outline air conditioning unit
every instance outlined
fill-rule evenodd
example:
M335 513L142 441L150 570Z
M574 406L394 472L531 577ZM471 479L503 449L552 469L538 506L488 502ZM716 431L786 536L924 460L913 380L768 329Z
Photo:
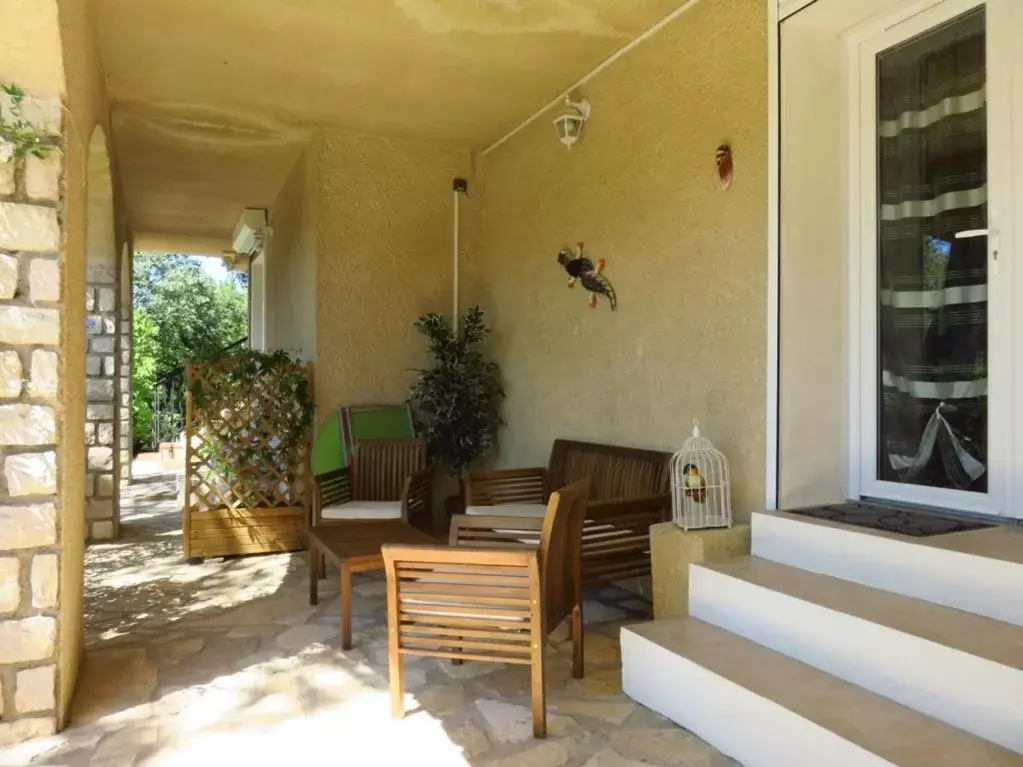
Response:
M252 256L261 251L264 246L268 230L267 213L265 209L245 208L242 213L235 228L232 244L233 249L236 253L248 256Z

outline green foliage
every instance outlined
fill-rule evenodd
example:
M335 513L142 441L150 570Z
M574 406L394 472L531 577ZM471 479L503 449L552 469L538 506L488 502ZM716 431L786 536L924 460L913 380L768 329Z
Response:
M133 432L137 439L147 438L151 431L153 414L151 398L157 378L156 369L156 358L158 351L158 327L144 308L137 308L134 313L133 326L133 336L134 362L132 370L132 416Z
M498 408L506 395L501 385L499 367L495 362L488 360L477 346L490 334L480 306L473 306L463 314L457 335L446 317L435 313L424 314L413 324L426 338L434 364L432 368L416 370L417 375L410 387L408 396L420 419L432 459L445 462L459 477L477 460L485 455L495 446L498 429L502 423Z
M146 309L159 328L159 345L157 355L157 376L181 370L189 359L207 359L235 341L247 335L248 307L246 295L230 282L218 282L205 273L196 259L177 255L140 254L135 261L134 306Z
M203 458L215 464L222 477L240 474L239 467L275 467L281 476L288 474L295 468L313 420L314 409L306 368L283 351L265 352L247 349L220 355L205 361L211 363L204 376L193 379L190 390L194 409L212 411L209 420L218 424L222 410L233 410L238 403L245 403L245 409L252 407L249 401L258 403L258 417L246 428L210 429L203 444ZM221 367L214 363L225 361Z
M47 136L23 117L21 108L25 97L24 91L15 84L0 84L0 90L10 98L10 117L5 117L0 110L0 138L10 144L13 148L13 158L19 158L30 154L39 158L44 158L52 147L47 141Z
M136 446L153 445L153 385L168 376L182 375L188 360L209 358L247 335L248 313L247 293L235 281L219 282L205 272L198 260L187 255L137 254L134 261L133 284L135 315L135 340L133 364L133 424Z

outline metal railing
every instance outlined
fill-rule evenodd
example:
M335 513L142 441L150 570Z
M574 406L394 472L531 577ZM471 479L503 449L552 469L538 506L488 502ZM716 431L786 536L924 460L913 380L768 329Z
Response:
M152 392L152 414L151 431L152 449L157 450L162 442L177 442L184 429L185 409L185 372L183 367L164 375L155 383ZM211 357L218 357L241 347L249 341L247 336L226 346L214 353Z

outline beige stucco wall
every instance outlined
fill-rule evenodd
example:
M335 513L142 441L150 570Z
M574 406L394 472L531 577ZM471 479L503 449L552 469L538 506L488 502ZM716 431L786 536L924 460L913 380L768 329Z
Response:
M766 9L763 0L721 0L701 3L586 85L582 92L594 105L584 140L570 151L560 146L549 119L540 120L485 158L481 251L474 265L479 300L491 314L494 327L492 352L503 368L508 396L500 457L502 465L533 465L545 462L553 438L563 436L669 449L680 447L698 416L706 434L731 460L734 502L739 516L764 505L765 469L767 71L766 67ZM581 287L568 291L566 271L555 262L558 248L583 240L590 258L607 258L607 273L621 301L615 314L604 304L591 312ZM728 193L718 189L715 148L727 139L734 146L735 182Z
M56 0L4 0L0 5L0 29L3 33L0 37L0 81L7 83L16 83L30 93L46 96L60 96L64 90L64 72Z
M316 139L319 197L316 275L316 402L321 415L343 404L404 401L411 368L424 362L424 345L410 323L425 311L451 312L452 178L470 173L469 149L459 144L380 137L346 133L331 133ZM471 199L464 203L463 216L470 226L476 204ZM471 243L462 241L467 253Z
M96 125L103 124L109 139L108 110L92 18L85 0L59 0L60 21L66 77L65 149L66 153L64 216L66 243L61 297L62 311L61 429L60 478L62 560L60 650L60 704L64 713L73 693L83 649L82 619L83 613L85 512L85 451L83 425L85 420L85 317L86 251L88 204L88 145ZM123 241L125 226L122 218L118 217L116 226L118 241ZM116 167L114 168L114 194L117 199ZM112 146L107 149L113 159Z
M298 160L269 211L269 222L273 233L265 253L265 271L266 340L267 348L287 350L305 361L315 362L317 329L316 324L317 231L318 181L316 147L310 147Z

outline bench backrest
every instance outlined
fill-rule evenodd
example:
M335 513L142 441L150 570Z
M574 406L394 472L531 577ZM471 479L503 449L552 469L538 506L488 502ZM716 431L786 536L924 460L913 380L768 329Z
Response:
M641 497L668 492L670 453L659 451L561 439L556 439L553 445L548 468L549 488L563 487L584 478L590 478L589 500L596 501Z

